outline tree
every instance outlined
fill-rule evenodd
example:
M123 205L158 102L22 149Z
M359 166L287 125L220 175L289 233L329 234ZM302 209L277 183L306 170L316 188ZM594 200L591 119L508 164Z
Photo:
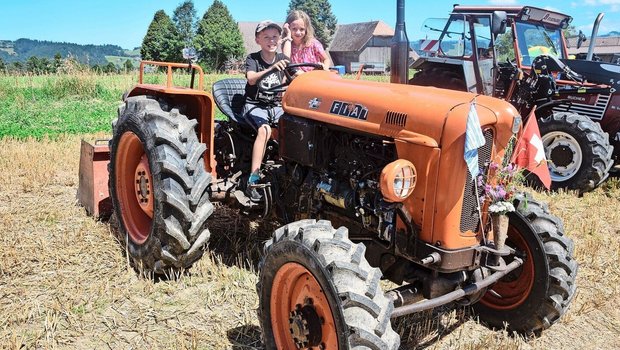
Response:
M0 73L4 73L7 69L6 63L4 61L0 56Z
M244 55L244 51L243 40L237 24L232 17L227 8L220 0L214 0L213 4L207 10L198 24L198 28L195 42L195 46L200 57L200 60L207 70L221 70L226 60L235 57L240 57Z
M126 72L132 71L134 68L132 61L129 59L127 59L124 63L123 67Z
M162 9L155 13L154 18L149 27L142 43L140 52L143 60L148 60L177 62L182 62L182 43L178 40L179 35L174 24L168 15Z
M179 37L185 47L189 47L192 46L195 35L195 33L197 18L196 11L193 4L192 0L186 0L175 9L173 16L173 21L179 34Z
M315 36L322 44L326 48L328 47L335 32L337 21L331 10L331 5L328 0L291 0L289 5L288 12L295 10L301 10L307 13L311 20L311 23L315 31Z
M53 71L56 72L58 71L62 64L62 58L61 54L57 52L54 56L53 67Z

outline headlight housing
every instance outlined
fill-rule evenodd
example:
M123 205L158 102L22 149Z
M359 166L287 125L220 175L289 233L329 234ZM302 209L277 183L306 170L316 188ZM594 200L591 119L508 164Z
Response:
M415 167L409 160L399 159L384 167L381 173L380 182L380 189L386 201L391 202L402 202L411 195L415 187L417 178L417 172Z

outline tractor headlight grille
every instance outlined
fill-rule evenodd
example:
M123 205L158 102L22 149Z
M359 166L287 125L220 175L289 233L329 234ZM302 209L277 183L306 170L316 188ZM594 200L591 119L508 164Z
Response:
M469 171L467 171L467 178L464 191L463 202L460 225L461 232L465 232L469 230L473 232L478 232L480 219L477 207L478 200L476 197L476 181L472 181L472 177ZM493 144L493 131L489 129L484 130L485 145L478 149L478 165L483 173L487 173Z

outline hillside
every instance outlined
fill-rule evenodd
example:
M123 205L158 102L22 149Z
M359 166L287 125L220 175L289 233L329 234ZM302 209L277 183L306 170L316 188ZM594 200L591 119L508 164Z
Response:
M83 45L71 43L61 42L42 41L22 38L15 41L5 40L0 40L0 58L6 62L15 62L19 61L23 62L32 56L43 58L53 59L57 53L64 57L71 55L83 63L91 65L98 64L105 64L109 61L105 58L107 56L131 58L139 55L139 50L125 50L117 45Z

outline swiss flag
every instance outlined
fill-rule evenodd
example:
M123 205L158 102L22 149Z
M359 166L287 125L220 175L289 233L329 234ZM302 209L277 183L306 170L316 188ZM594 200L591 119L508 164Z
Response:
M526 169L537 176L546 188L550 190L551 180L543 145L536 117L534 108L531 112L525 125L521 136L518 140L513 152L511 162L520 167Z

